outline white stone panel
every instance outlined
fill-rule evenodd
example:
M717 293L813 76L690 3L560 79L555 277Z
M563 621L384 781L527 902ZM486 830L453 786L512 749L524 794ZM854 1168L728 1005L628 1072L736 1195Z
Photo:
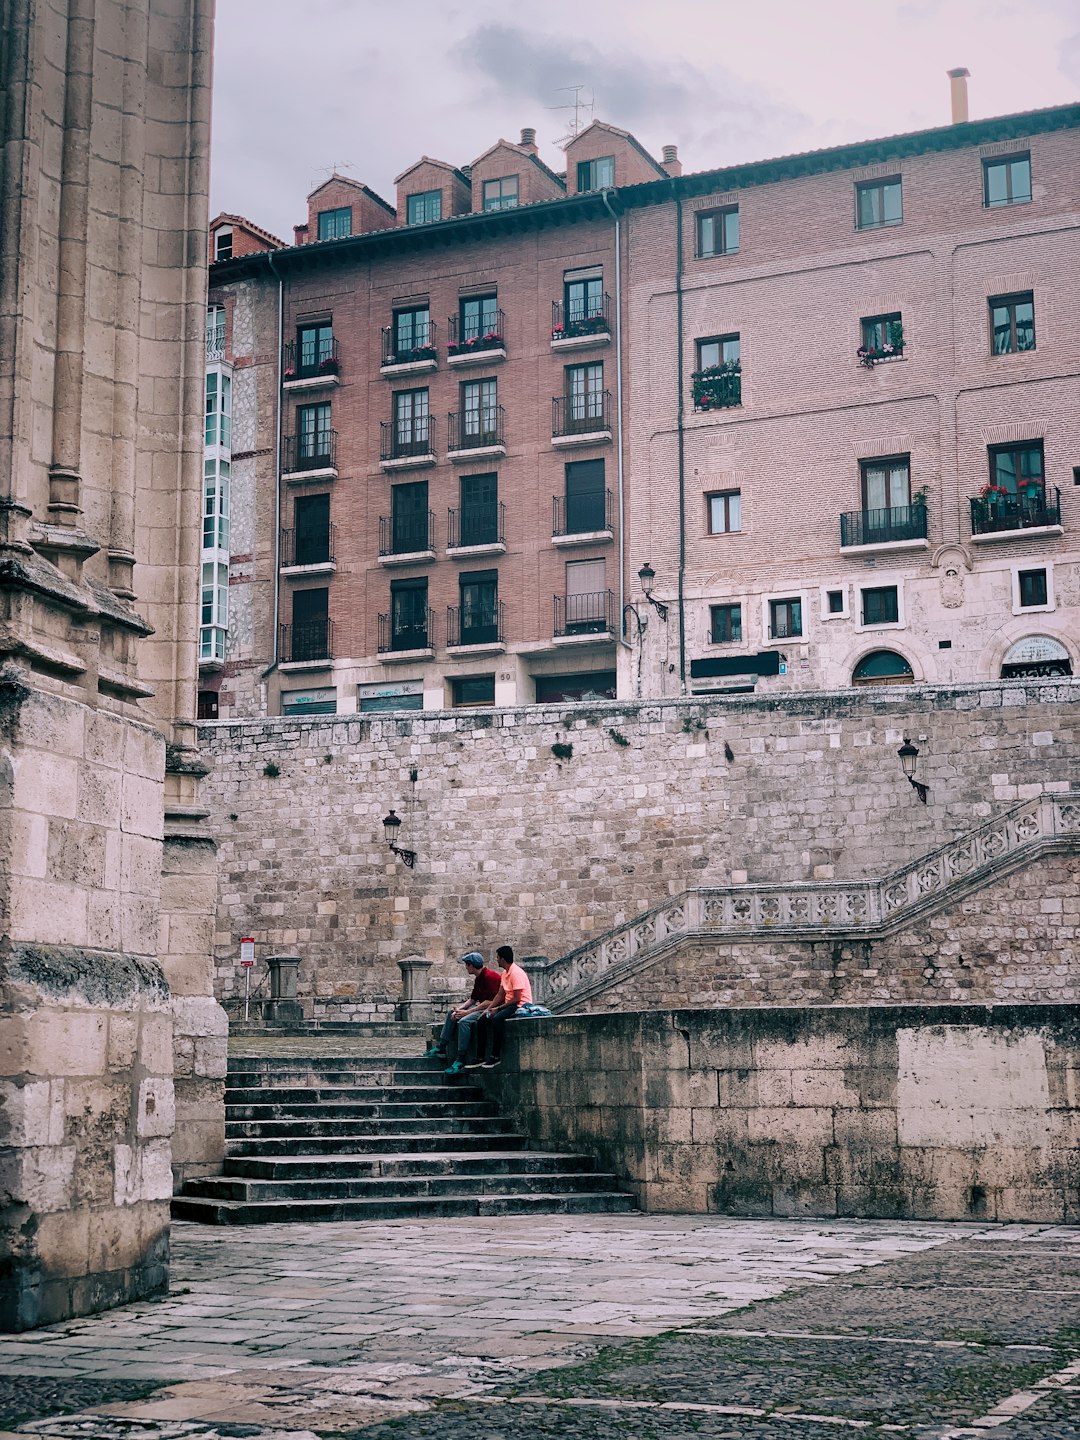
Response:
M1041 1038L1031 1033L1015 1036L969 1026L932 1027L898 1030L897 1107L900 1145L940 1148L1007 1145L1046 1148L1049 1144L1049 1093L1045 1052Z

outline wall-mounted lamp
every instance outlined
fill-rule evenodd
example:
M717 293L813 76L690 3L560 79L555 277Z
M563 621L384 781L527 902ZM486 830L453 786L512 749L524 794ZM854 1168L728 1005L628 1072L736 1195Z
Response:
M927 804L928 786L915 778L919 749L911 742L909 738L905 737L904 742L897 752L903 769L903 773L917 793L919 799L923 804Z
M651 604L660 618L666 621L668 616L668 606L655 599L652 594L652 589L655 579L655 572L648 561L638 571L638 576L645 599Z
M402 821L392 808L383 820L384 833L389 849L403 861L408 868L414 868L418 853L412 850L400 847L396 843Z

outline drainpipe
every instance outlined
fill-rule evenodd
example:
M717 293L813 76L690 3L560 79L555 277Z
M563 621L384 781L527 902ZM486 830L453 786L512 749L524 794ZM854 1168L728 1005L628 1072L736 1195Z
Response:
M282 356L283 334L283 278L274 265L273 252L268 251L267 256L270 269L277 281L278 293L277 316L277 376L275 414L275 472L273 552L274 556L273 587L272 660L263 675L269 674L279 662L280 608L281 481L282 415Z
M614 223L615 267L616 372L618 429L617 462L617 491L619 542L619 593L618 624L620 643L628 649L632 649L632 645L626 634L623 623L626 601L626 539L624 529L624 477L622 323L621 249L619 213L614 209L609 198L614 192L606 187L599 194Z
M686 548L685 439L684 417L685 413L683 278L683 212L682 201L673 179L671 185L676 211L676 256L675 279L677 310L677 427L678 449L678 513L679 535L678 588L679 656L680 694L686 694L685 589Z

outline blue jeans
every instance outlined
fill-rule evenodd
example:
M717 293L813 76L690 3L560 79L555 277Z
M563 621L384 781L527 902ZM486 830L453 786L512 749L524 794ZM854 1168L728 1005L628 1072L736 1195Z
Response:
M448 1061L465 1060L468 1056L473 1035L473 1029L479 1018L479 1012L473 1012L456 1021L452 1010L447 1014L439 1041L439 1045Z
M477 1033L477 1049L483 1048L485 1060L497 1059L501 1054L503 1034L507 1020L515 1014L518 1008L517 1003L500 1006L491 1012L485 1012L482 1025Z

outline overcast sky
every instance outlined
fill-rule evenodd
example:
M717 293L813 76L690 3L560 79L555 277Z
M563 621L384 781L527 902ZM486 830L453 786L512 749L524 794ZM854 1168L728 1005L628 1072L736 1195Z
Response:
M949 122L949 67L968 67L972 119L1080 100L1080 5L1077 0L735 0L546 0L542 7L484 0L217 0L211 212L240 213L290 242L293 224L305 218L305 196L335 167L394 201L394 177L424 153L459 165L469 163L501 136L516 141L523 126L535 127L542 158L556 171L565 168L557 141L566 135L573 85L595 100L595 116L630 130L658 158L664 143L677 143L685 170L697 170L934 126Z

